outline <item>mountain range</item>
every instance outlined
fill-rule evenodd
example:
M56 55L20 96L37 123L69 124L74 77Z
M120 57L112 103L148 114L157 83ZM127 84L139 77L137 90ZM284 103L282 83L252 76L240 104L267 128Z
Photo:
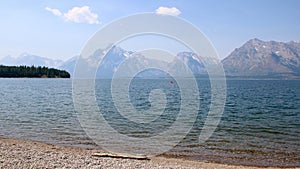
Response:
M286 43L273 41L264 41L257 39L251 39L240 47L235 49L232 53L221 61L222 63L227 77L234 78L246 78L290 79L300 79L300 42L291 41ZM34 55L27 54L23 54L18 57L7 56L0 59L0 64L7 65L27 65L44 66L62 69L68 71L72 76L78 56L75 56L65 62L61 60L54 60ZM110 78L121 63L128 58L135 54L133 53L135 52L127 51L119 47L113 47L107 54L100 64L97 73L97 77L106 78ZM177 54L177 58L186 64L195 75L207 75L204 64L197 58L196 54L189 52L181 52ZM154 77L166 76L161 72L152 70L147 73L149 77ZM146 61L144 57L140 57L136 64L143 66ZM165 65L166 67L175 68L172 66L176 66L176 63L170 63ZM102 52L101 50L97 52Z

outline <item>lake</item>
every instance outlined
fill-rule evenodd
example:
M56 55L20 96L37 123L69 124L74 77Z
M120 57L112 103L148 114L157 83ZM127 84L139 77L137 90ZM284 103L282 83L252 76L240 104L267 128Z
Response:
M265 166L300 166L300 80L227 80L227 97L223 115L219 124L212 136L205 143L201 144L197 140L209 109L211 94L209 80L197 79L200 96L199 100L200 104L197 117L190 132L178 145L163 156L177 157L195 160L213 161L223 163ZM25 78L15 79L0 79L0 101L1 105L0 112L0 137L19 138L39 141L66 146L74 146L88 148L101 148L90 139L82 128L75 112L72 94L72 79L33 79ZM167 99L165 113L155 120L155 129L141 128L135 123L123 119L113 106L112 99L110 95L110 80L97 80L95 89L98 106L102 111L106 120L111 122L110 125L120 133L132 137L150 137L170 126L176 119L181 98L179 88L174 80L170 83L170 79L136 79L129 88L129 99L136 109L141 112L151 109L151 104L148 98L151 90L161 88L165 93L165 97L158 97L162 99ZM130 110L124 104L124 110ZM165 100L155 100L159 103Z

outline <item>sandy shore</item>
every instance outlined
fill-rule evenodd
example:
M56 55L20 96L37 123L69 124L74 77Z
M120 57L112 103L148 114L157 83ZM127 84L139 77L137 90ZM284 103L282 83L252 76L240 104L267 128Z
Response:
M48 144L37 142L25 140L14 139L0 138L0 168L127 168L170 168L174 169L189 168L220 168L229 169L233 168L237 169L242 168L255 168L257 167L239 166L228 165L222 164L210 163L169 158L158 157L154 157L149 160L143 160L125 159L105 157L95 157L91 155L100 150L94 150L72 147L65 147Z

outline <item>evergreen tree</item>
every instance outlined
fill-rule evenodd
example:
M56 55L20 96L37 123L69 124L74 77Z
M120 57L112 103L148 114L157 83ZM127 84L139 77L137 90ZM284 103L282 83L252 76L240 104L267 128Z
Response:
M0 65L0 77L5 77L16 78L20 77L37 78L45 77L48 78L70 78L70 74L67 72L63 70L59 70L57 69L44 67L38 66L39 67L31 66L8 66Z

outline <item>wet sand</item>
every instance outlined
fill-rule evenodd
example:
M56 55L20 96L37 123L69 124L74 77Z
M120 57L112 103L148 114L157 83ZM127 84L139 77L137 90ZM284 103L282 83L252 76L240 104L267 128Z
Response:
M127 159L104 157L95 157L91 155L96 152L102 152L99 150L71 147L66 147L32 141L7 138L0 138L0 168L165 168L179 169L186 168L213 168L236 169L244 168L247 169L258 167L242 166L238 166L197 161L192 161L173 158L157 157L153 157L149 160L143 160Z

